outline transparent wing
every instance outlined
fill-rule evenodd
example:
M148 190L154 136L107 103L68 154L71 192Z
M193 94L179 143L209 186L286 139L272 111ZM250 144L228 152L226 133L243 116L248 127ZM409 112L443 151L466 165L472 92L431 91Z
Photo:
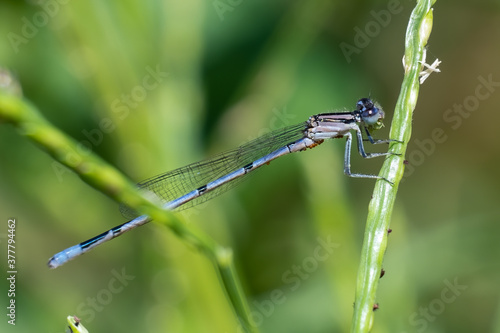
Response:
M304 137L304 132L307 127L306 122L291 126L270 132L235 149L215 155L213 158L191 164L145 180L138 184L139 188L149 190L155 194L165 202L169 202L203 186L221 177L241 168L258 159L280 148ZM182 210L187 209L211 199L227 191L240 183L243 179L247 179L248 176L240 177L190 201L175 210ZM134 218L139 215L128 207L124 205L120 205L120 212L127 218Z

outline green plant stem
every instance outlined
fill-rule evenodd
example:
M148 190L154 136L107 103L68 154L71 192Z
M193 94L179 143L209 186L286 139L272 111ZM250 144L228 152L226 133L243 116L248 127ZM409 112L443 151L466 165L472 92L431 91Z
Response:
M405 42L405 73L400 93L395 110L391 128L390 138L398 140L403 143L395 142L391 144L390 151L399 155L391 155L385 161L381 170L380 175L394 182L394 186L384 181L377 181L369 208L357 280L355 302L351 332L369 332L372 328L374 317L374 309L376 302L376 293L382 267L383 258L386 248L391 215L398 187L404 173L404 157L411 133L412 114L416 105L420 85L419 76L424 58L425 47L431 31L433 16L431 7L435 2L435 0L418 1L411 15L407 30Z
M69 324L68 328L70 333L89 333L88 331L79 320L76 316L68 316L67 319L68 324Z
M135 185L131 182L117 170L93 154L81 154L77 143L55 127L45 119L31 103L15 94L0 90L0 122L10 123L18 129L20 133L37 144L56 160L69 168L79 175L81 179L99 191L107 195L116 201L130 207L144 215L148 215L155 221L163 224L170 228L181 239L194 246L210 258L215 263L216 268L232 306L245 332L257 332L250 318L248 305L235 270L230 251L217 244L211 237L191 226L184 224L171 213L154 204L142 196L138 191Z

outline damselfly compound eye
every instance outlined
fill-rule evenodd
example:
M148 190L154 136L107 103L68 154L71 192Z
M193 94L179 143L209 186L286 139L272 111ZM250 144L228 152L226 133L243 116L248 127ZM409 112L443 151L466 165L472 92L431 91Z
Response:
M374 108L374 104L371 99L367 98L361 98L357 103L357 108L358 110L363 112L366 110L370 110Z

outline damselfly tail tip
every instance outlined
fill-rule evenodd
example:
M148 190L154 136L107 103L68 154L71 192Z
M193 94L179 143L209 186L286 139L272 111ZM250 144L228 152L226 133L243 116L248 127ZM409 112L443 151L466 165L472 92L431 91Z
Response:
M59 253L50 258L47 264L50 269L54 269L59 267L66 263L66 262L70 260L60 255L63 253Z
M57 261L54 255L52 258L50 258L47 264L50 269L54 269L60 266L60 265Z
M63 265L67 262L82 254L83 254L82 250L80 245L76 245L74 246L69 248L56 254L51 258L49 260L47 264L50 269L54 269Z

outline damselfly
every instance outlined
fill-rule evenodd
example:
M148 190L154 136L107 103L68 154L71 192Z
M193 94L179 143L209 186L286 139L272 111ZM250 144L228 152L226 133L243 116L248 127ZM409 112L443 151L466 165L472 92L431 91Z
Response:
M361 126L365 131L368 141L372 144L390 143L398 140L374 140L369 130L377 130L383 126L384 113L380 107L367 98L358 100L355 111L325 113L312 116L305 122L270 132L235 149L217 155L211 159L191 164L146 180L138 184L140 188L150 191L163 200L163 209L180 210L189 208L213 198L235 186L249 173L281 156L315 147L327 139L340 138L346 137L346 143L344 159L344 173L350 177L382 179L392 184L389 180L375 175L355 173L351 172L350 164L352 137L351 131L355 132L359 154L364 158L370 158L390 155L394 153L369 153L365 151ZM141 215L125 223L115 227L97 236L54 255L48 262L49 268L55 268L103 243L121 235L126 232L147 223L151 220L148 216ZM131 215L132 210L125 208L121 210L127 215Z

